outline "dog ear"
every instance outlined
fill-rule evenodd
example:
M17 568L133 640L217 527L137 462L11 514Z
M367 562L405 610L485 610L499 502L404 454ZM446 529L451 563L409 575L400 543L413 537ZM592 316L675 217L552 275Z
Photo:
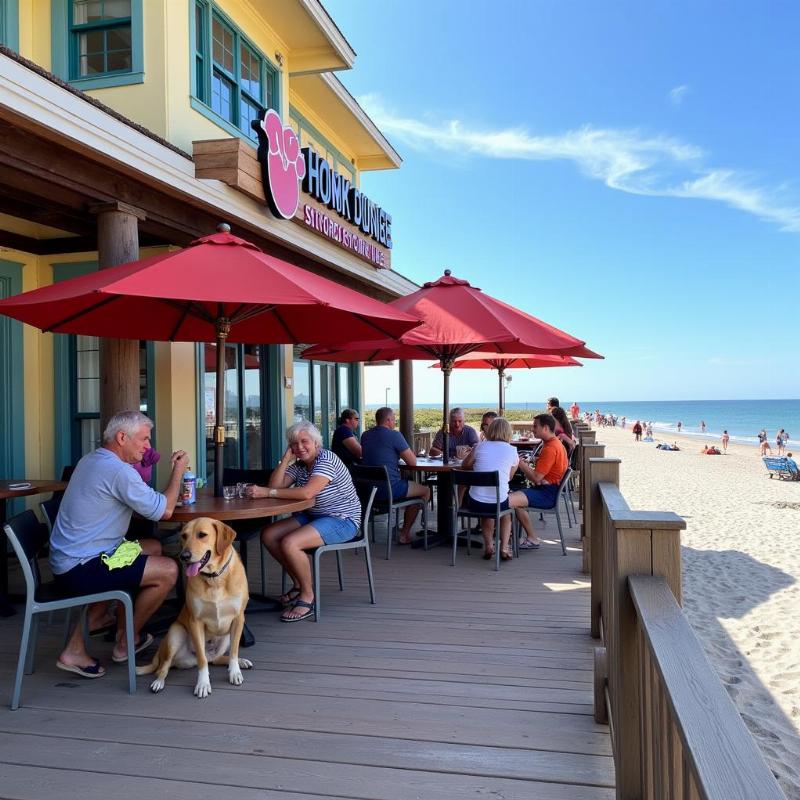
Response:
M216 554L221 557L232 544L232 543L236 537L236 532L229 526L217 520L216 525L217 529L216 546Z

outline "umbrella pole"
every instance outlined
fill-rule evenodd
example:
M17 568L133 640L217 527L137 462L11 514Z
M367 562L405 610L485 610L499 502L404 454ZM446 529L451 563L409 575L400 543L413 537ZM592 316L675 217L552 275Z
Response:
M215 410L216 422L214 432L215 453L214 474L214 495L218 497L223 495L224 448L225 432L224 427L225 393L224 379L225 367L225 344L230 330L231 324L229 319L223 317L217 319L216 324L216 354L217 358L216 365L216 405Z
M443 464L449 464L449 381L453 366L454 359L451 358L441 359L443 377L444 375L443 422L443 449L442 454Z
M504 416L505 404L504 379L504 369L502 368L498 368L499 385L499 395L498 412L500 416Z

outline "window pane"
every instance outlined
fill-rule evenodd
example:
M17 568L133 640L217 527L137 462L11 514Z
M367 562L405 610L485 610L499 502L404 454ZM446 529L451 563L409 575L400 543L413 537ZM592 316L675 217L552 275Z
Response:
M259 106L253 103L243 96L240 103L240 122L239 127L246 135L254 141L259 140L256 132L249 123L253 120L262 118L264 113L263 109Z
M328 386L327 399L327 417L326 446L329 446L331 437L336 428L337 416L336 368L333 364L324 368L327 373Z
M215 18L212 25L213 45L213 56L214 62L230 73L234 74L234 36L232 31L219 20Z
M205 36L204 38L205 20L204 9L198 4L195 8L195 47L198 52L205 53Z
M81 456L90 453L101 445L100 422L99 418L93 418L91 419L84 419L80 420L80 447Z
M322 429L322 401L323 387L322 380L321 365L314 363L313 368L314 399L313 406L313 422L321 432Z
M73 25L79 25L110 20L126 19L131 17L131 0L73 0Z
M131 47L131 28L128 26L120 26L109 30L107 33L106 44L106 49L110 51L125 50L130 51Z
M107 55L106 64L106 72L131 71L131 55L130 51L119 51L115 52L111 52Z
M76 363L77 413L99 413L99 342L98 337L76 336Z
M255 345L244 345L244 352L245 420L245 431L246 459L245 468L254 469L262 469L262 427L261 404L260 367L260 348Z
M238 356L236 345L227 345L225 349L225 367L224 374L225 396L225 412L224 425L225 431L224 466L239 467L239 398L237 368ZM204 416L206 437L206 458L207 476L214 476L214 437L216 386L216 344L204 344Z
M240 85L242 90L250 94L253 99L257 100L261 100L261 91L260 72L261 60L246 45L242 44L240 48Z
M339 381L339 413L345 409L350 407L349 388L349 367L346 365L338 365Z
M219 73L215 71L212 76L212 87L211 105L213 110L229 121L233 122L231 117L233 108L232 107L233 90L230 82Z
M105 0L103 7L103 18L107 20L114 19L123 19L131 17L131 0Z
M293 367L294 376L293 380L294 396L294 421L297 422L303 419L310 420L310 362L306 361L300 361L294 360Z
M147 363L147 346L145 341L140 341L139 358L139 389L140 399L139 410L143 413L150 415L151 411L148 405Z

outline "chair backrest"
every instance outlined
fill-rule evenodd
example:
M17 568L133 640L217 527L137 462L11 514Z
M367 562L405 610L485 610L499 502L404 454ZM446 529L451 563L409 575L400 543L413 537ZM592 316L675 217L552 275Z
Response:
M354 483L362 508L361 522L358 535L355 539L359 539L366 535L367 525L376 493L377 489L371 481L360 479L354 479Z
M498 470L490 471L453 470L452 473L454 485L471 487L475 486L482 487L499 487L500 483L499 474Z
M75 469L75 465L66 465L62 470L60 480L63 482L69 482L73 473ZM53 493L52 499L56 499L60 501L64 497L65 490L61 490Z
M393 495L387 467L384 465L378 466L374 466L359 464L353 464L351 471L354 482L362 482L377 489L383 488L386 495L384 502L393 503Z
M47 540L46 528L41 524L32 510L28 509L8 520L4 526L4 530L16 554L21 566L28 590L29 597L32 597L38 582L38 569L36 565L36 559Z
M558 487L559 494L564 491L570 476L572 472L572 469L568 467L565 472L560 481Z
M249 469L225 467L223 471L223 485L230 485L240 483L253 483L262 486L267 485L273 470L261 469Z
M41 502L40 506L46 521L48 532L48 534L52 534L53 527L61 504L63 493L59 493L60 496L56 497L55 495L49 500Z

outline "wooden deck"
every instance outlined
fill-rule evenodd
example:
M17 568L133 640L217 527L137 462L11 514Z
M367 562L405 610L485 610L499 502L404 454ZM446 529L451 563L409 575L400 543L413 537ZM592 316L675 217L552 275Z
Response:
M470 798L596 800L614 797L609 731L592 718L592 641L589 636L589 586L581 568L575 528L568 532L569 556L562 557L551 517L547 517L546 544L495 571L474 549L471 557L460 547L456 567L449 567L450 549L414 550L394 547L392 561L384 561L380 545L373 555L379 604L370 606L362 560L346 552L346 591L337 591L333 556L325 556L322 621L281 625L275 615L251 615L248 621L258 643L243 653L255 662L242 687L229 686L225 668L212 668L213 695L201 702L192 695L195 671L172 671L163 694L151 695L148 678L140 678L138 695L127 695L125 669L114 664L101 681L72 680L53 666L63 627L42 628L35 675L25 677L21 710L9 712L10 686L16 659L20 618L0 619L0 794L5 798L79 797L83 800L143 797L309 800L313 798L379 798L383 800L466 800ZM110 644L97 642L95 653L110 662ZM277 590L277 569L270 570L271 590Z

